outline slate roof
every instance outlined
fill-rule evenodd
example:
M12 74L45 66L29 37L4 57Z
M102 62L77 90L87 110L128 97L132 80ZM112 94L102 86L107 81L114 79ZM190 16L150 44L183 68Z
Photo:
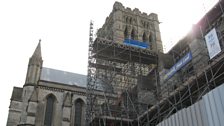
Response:
M44 67L43 67L42 70L40 80L42 80L54 82L70 85L74 85L84 87L86 87L87 76L85 75L74 73L58 70Z

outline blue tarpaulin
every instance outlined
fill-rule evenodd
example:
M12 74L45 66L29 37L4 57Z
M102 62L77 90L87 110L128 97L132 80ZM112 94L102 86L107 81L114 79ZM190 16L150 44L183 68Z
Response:
M144 48L145 49L149 47L149 45L147 43L138 41L136 40L129 39L125 39L124 42L124 44L136 47L140 48Z

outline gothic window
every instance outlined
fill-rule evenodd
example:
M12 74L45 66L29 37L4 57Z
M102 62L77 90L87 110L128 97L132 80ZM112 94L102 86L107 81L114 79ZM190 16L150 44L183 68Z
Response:
M130 24L132 24L132 18L130 18Z
M152 45L153 41L153 37L152 33L150 33L148 38L149 42L149 45L150 49L153 49L153 43Z
M75 105L75 121L74 126L81 126L82 122L82 120L83 112L82 114L83 108L83 101L81 99L77 99L79 100L76 100Z
M149 42L153 42L153 38L152 33L150 33L149 38Z
M145 32L144 32L142 37L142 41L145 42L147 42L147 40Z
M52 125L52 121L54 108L55 97L53 95L49 95L47 98L47 101L45 113L44 126L51 126Z
M131 39L134 40L135 38L135 33L134 28L131 33Z
M126 17L126 23L128 23L128 17Z
M127 39L128 37L128 30L126 26L124 33L124 38Z

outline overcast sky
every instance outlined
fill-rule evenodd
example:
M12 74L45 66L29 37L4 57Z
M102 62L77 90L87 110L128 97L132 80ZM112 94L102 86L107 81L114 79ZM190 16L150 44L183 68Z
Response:
M94 29L100 28L111 11L115 0L44 0L0 0L0 55L1 59L0 70L0 80L1 86L0 90L1 94L0 96L1 100L0 112L2 113L0 119L0 125L2 126L6 124L8 113L8 109L13 86L22 87L25 81L25 77L29 58L32 54L38 43L39 38L42 40L41 44L42 48L43 66L82 74L86 74L87 72L88 45L89 25L90 20L94 20ZM198 21L218 0L135 0L119 0L125 7L136 8L143 12L149 13L153 12L158 14L159 19L161 23L160 26L162 41L167 50L181 38L191 29L192 25Z

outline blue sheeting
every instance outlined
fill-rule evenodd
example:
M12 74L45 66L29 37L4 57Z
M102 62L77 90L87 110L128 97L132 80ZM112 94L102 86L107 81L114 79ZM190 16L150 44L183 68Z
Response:
M124 42L124 44L137 47L140 48L145 48L143 49L149 48L149 45L147 43L138 41L136 40L129 39L125 39Z
M192 56L191 52L189 52L183 57L175 64L174 65L165 75L164 80L168 80L169 79L179 70L192 60Z

